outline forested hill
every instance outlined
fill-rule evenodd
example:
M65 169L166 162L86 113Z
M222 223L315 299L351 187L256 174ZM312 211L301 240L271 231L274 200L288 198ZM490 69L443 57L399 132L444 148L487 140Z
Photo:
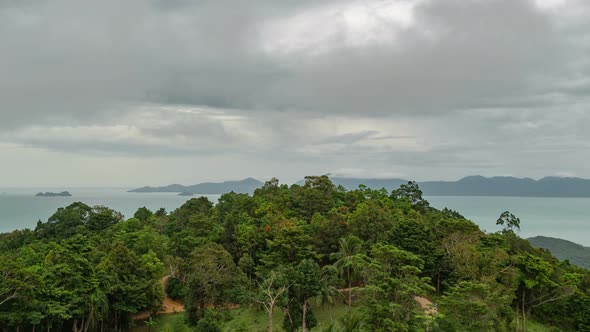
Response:
M541 236L536 236L527 240L535 247L543 248L548 250L559 259L564 260L568 260L572 263L590 270L590 247L585 247L576 243L561 239Z
M426 196L511 196L534 197L590 197L590 180L578 178L547 177L537 180L527 178L469 176L457 181L433 181L417 182ZM384 188L391 190L408 181L400 179L366 179L354 178L332 177L331 179L336 185L341 185L350 190L357 188L360 183L372 189Z
M129 192L143 193L156 192L163 192L188 193L204 195L207 194L220 194L227 193L232 191L238 193L247 193L252 194L256 188L262 186L262 182L252 178L245 178L247 179L236 181L228 181L217 183L207 182L194 185L186 186L178 184L174 184L166 186L156 187L151 187L147 186L131 190Z
M225 193L214 204L205 197L192 198L172 212L139 208L132 218L125 220L121 214L107 207L91 206L78 202L59 209L44 222L39 221L34 230L20 230L0 235L0 331L117 331L134 324L133 319L137 312L151 314L147 321L154 325L166 295L183 303L185 321L192 331L260 331L246 323L231 330L224 324L245 310L257 313L256 321L267 325L269 331L405 331L514 331L533 321L562 331L590 331L590 271L557 259L547 250L535 248L517 232L529 226L507 211L499 219L500 231L488 234L456 211L431 208L417 184L412 182L393 190L361 188L349 191L335 185L327 176L311 176L303 184L285 185L273 178L251 194ZM336 305L347 311L337 319L319 318L320 309L332 310ZM437 309L426 312L416 298L434 299ZM166 279L165 291L160 282Z

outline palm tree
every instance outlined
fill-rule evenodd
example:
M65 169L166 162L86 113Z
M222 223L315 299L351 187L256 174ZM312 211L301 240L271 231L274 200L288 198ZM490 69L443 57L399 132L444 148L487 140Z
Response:
M346 315L339 318L338 321L332 323L326 327L319 330L322 332L358 332L362 330L363 324L362 316L356 313L350 313Z
M320 305L323 310L326 306L328 307L330 320L331 322L333 320L332 313L332 308L335 303L335 298L340 295L341 295L337 288L334 285L336 284L338 271L333 265L328 265L323 267L321 272L320 279L320 286L319 295L316 299L318 305Z
M148 326L148 332L150 332L152 328L152 326L156 326L158 322L150 316L149 316L148 320L144 321L145 325Z
M340 325L342 329L340 330L343 332L356 332L360 331L363 325L363 321L361 316L359 314L355 313L348 313L350 314L344 316L339 319L339 325Z
M345 281L348 286L348 299L349 311L351 310L352 302L352 283L355 276L354 261L355 256L361 253L362 249L362 241L357 237L353 235L349 235L348 237L339 239L339 251L330 255L331 258L337 260L334 264L341 276Z

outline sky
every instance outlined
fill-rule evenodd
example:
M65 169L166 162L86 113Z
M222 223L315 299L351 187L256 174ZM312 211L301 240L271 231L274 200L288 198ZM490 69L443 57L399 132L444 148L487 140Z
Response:
M0 187L29 186L126 186L184 184L251 177L293 182L312 174L378 178L396 177L415 180L454 180L469 175L534 177L553 176L590 177L590 1L584 0L214 0L104 0L90 3L73 0L0 0Z

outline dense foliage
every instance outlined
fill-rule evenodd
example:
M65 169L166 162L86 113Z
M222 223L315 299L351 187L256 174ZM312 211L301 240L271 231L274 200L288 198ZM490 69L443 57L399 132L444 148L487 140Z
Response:
M216 205L204 198L193 198L171 213L140 208L133 218L126 220L118 213L105 207L90 207L80 202L60 209L44 223L40 222L34 230L22 230L0 235L0 327L7 330L90 331L116 329L129 325L136 313L143 311L158 313L164 297L161 281L166 277L166 293L186 304L186 320L198 331L219 331L217 322L226 308L237 305L254 306L267 313L271 331L274 311L284 312L283 328L287 331L308 330L317 325L314 309L333 306L338 300L356 311L331 327L335 331L503 331L525 329L529 317L562 330L590 331L590 272L558 260L545 250L533 248L527 241L519 238L520 220L508 212L501 215L497 222L505 228L499 233L487 234L455 211L433 209L424 198L416 183L410 182L391 192L360 187L352 192L336 186L325 176L307 177L304 185L280 185L276 179L267 182L252 195L231 193L223 194ZM434 311L423 308L416 298L430 298L438 305Z

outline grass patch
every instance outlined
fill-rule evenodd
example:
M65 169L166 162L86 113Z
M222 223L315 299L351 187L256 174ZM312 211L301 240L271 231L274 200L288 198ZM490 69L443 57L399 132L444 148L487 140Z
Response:
M178 313L174 314L165 314L160 316L156 319L157 325L150 328L142 323L144 322L138 322L138 326L130 328L126 331L131 332L149 332L147 331L156 332L189 332L192 330L185 324L184 317L185 317L183 313Z
M230 310L231 319L222 324L222 329L224 332L239 331L253 331L255 332L268 330L268 316L266 312L262 310L258 310L251 308L241 308ZM309 331L320 331L330 325L332 321L330 318L330 311L327 307L323 309L316 305L313 309L318 325ZM348 313L348 306L342 303L337 303L331 310L333 321L344 316ZM284 316L283 311L277 310L273 317L273 331L283 331L282 327ZM359 310L353 307L353 311Z
M533 320L528 320L527 318L526 324L527 332L554 332L561 331L561 330L555 327L549 327ZM522 329L522 321L520 321L520 329ZM514 323L512 326L512 330L514 330Z
M223 332L245 331L254 332L267 331L268 327L268 316L265 310L258 310L253 308L243 307L244 308L228 309L227 312L228 320L221 322L221 328ZM150 329L154 332L188 332L192 330L184 324L184 313L174 314L162 315L157 320L157 325ZM319 324L309 331L320 331L331 324L330 311L328 308L323 309L318 306L314 306L313 310ZM332 309L332 317L334 321L348 313L348 306L342 303L337 303ZM282 327L284 315L280 309L275 311L273 318L273 329L278 332L283 331ZM128 330L128 332L148 332L149 328L146 326L138 326ZM353 307L353 311L359 310Z

